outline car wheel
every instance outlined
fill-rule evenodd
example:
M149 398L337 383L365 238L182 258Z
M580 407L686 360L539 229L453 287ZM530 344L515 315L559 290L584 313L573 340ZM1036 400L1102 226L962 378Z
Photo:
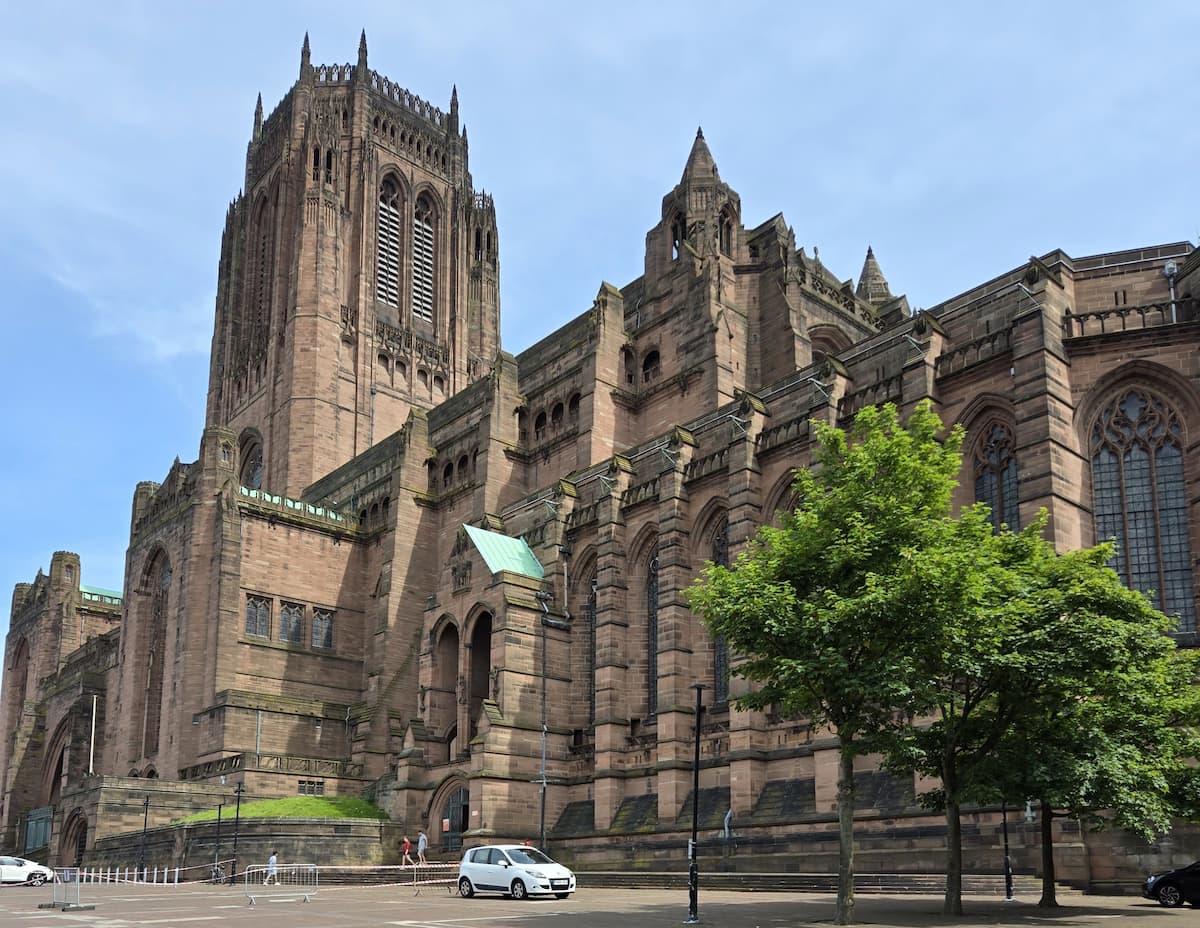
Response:
M474 889L470 881L467 877L463 876L458 880L458 889L461 897L466 898L471 898L475 893Z
M556 898L560 900L566 899L569 897L570 893L563 892L565 893L555 893Z
M1156 897L1159 904L1165 907L1177 907L1181 906L1184 900L1179 887L1173 884L1168 883L1159 887L1156 892Z
M513 899L519 900L523 900L528 897L527 888L521 879L515 879L511 885L510 891Z
M39 873L35 873L29 876L28 883L31 885L36 886L40 886L44 884L46 880L45 874Z

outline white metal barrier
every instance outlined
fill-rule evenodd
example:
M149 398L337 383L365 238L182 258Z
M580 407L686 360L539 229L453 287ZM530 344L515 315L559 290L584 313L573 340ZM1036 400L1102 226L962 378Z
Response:
M402 878L407 876L407 871L411 871L414 895L418 895L423 887L437 885L445 885L452 895L456 889L459 864L455 863L429 863L402 868Z
M49 908L58 909L64 912L72 911L91 910L96 906L82 904L80 896L80 873L79 868L54 868L54 877L51 881L51 902L47 904L40 904L38 908Z
M258 899L280 900L301 898L307 903L318 890L318 867L313 864L289 864L271 868L265 865L247 867L244 872L244 891L250 906L255 905Z

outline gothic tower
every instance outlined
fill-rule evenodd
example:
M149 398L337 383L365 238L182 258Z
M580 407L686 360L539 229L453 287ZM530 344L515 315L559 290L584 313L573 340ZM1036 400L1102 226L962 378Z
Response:
M260 96L247 153L244 189L229 207L221 248L206 425L227 427L239 435L239 479L244 486L299 498L304 488L397 430L413 408L429 409L486 373L499 347L498 238L492 197L472 189L465 127L460 129L456 89L446 113L368 68L365 32L355 65L313 66L306 34L298 80L265 120Z

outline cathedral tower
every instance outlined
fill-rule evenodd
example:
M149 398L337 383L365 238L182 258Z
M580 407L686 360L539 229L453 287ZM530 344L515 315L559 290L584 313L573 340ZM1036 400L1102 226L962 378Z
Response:
M472 189L465 128L460 128L456 89L446 113L368 68L365 32L355 64L313 66L306 34L297 81L266 119L259 98L246 160L245 186L228 210L221 250L206 423L230 428L239 435L240 483L291 497L399 428L413 408L429 409L485 373L499 348L498 240L493 199Z

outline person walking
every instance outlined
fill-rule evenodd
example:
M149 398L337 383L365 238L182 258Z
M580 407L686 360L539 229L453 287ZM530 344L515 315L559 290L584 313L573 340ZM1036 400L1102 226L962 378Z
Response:
M425 856L425 852L428 845L428 839L423 829L418 832L418 843L417 847L418 859L419 864L423 865L427 863Z
M278 886L278 879L277 868L278 860L276 851L272 850L267 863L267 872L262 885L274 884Z
M415 865L411 856L412 844L408 836L406 834L403 839L402 846L403 855L402 858L402 866L406 866Z

